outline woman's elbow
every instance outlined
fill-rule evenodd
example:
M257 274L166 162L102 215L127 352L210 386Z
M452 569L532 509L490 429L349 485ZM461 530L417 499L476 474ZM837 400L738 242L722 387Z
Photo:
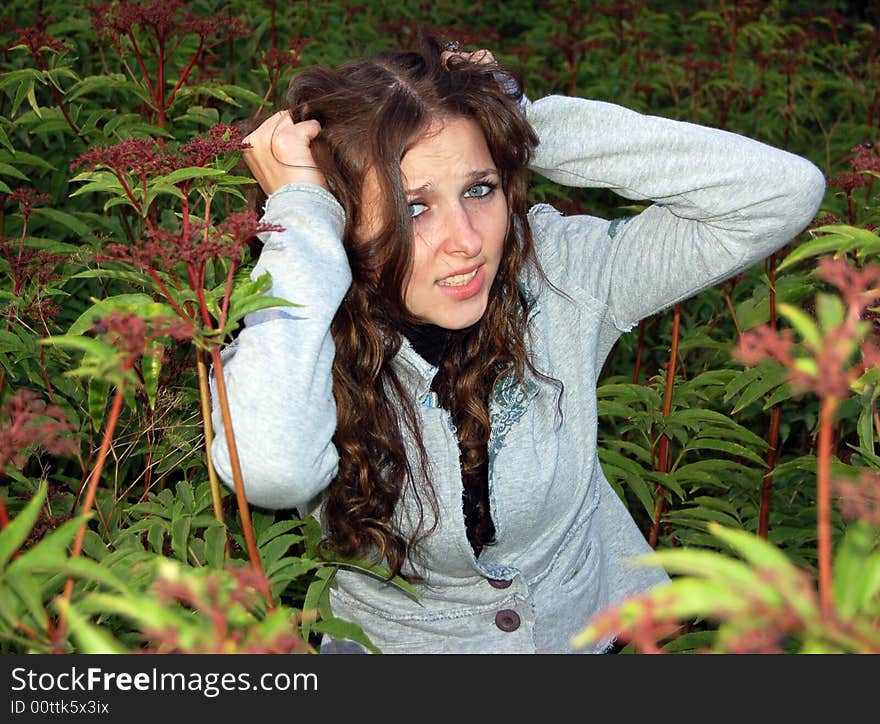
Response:
M306 506L328 486L335 476L338 469L338 455L333 445L330 445L317 456L300 455L293 449L273 452L266 449L249 454L247 450L238 450L245 496L251 505L271 509L301 508ZM219 435L212 443L212 462L218 475L229 488L234 490L235 486L230 457L224 440Z
M787 230L791 238L804 230L814 219L824 198L826 187L826 180L824 175L818 167L810 161L804 158L799 158L795 170L791 173L785 186L787 198L789 199L790 224Z

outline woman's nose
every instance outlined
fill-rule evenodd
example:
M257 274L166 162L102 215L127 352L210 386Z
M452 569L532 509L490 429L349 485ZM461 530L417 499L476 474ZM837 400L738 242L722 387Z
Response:
M469 257L476 257L482 250L482 237L476 227L468 209L459 203L450 208L447 218L444 251L451 254L459 254Z

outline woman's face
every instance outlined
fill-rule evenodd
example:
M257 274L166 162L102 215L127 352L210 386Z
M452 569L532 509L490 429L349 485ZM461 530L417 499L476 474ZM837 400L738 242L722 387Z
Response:
M486 311L490 289L497 273L508 228L508 209L499 174L480 128L473 120L453 116L435 123L424 136L407 151L401 163L404 186L413 219L414 250L412 270L404 292L404 301L409 312L420 320L449 329L461 329L476 323ZM368 176L363 201L368 205L377 195L375 181Z

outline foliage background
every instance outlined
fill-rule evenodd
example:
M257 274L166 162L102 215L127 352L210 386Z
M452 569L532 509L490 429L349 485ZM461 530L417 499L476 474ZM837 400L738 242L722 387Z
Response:
M346 2L11 2L0 20L0 275L5 326L0 331L2 519L0 542L0 651L310 651L322 630L369 644L355 625L332 618L326 598L337 565L366 566L321 555L316 521L247 508L233 493L213 487L204 442L202 410L204 372L245 313L261 305L266 284L246 284L255 217L242 214L251 204L238 162L235 130L277 107L293 74L309 63L337 64L355 55L412 44L420 27L473 49L486 46L518 73L530 98L560 92L616 102L641 111L741 132L811 158L829 177L828 192L814 227L759 267L647 321L617 343L599 386L603 467L647 535L660 551L706 555L667 562L688 588L615 614L614 627L630 626L631 650L718 650L880 650L877 456L876 254L880 47L876 4L771 0L675 2ZM549 201L566 212L622 217L639 211L608 192L564 188L535 176L531 201ZM848 272L817 274L819 256L841 260ZM786 327L795 331L790 349L771 335ZM760 340L747 336L767 323L773 328ZM748 343L759 352L742 365ZM832 584L829 547L836 551Z

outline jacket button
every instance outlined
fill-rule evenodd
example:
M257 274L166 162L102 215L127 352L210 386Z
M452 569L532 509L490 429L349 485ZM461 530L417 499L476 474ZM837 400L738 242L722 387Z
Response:
M496 626L501 630L507 632L512 632L518 629L520 625L520 618L517 612L511 609L505 609L497 612L495 619Z
M493 587L497 589L502 589L506 588L510 586L512 582L511 580L495 579L487 579L489 584Z

